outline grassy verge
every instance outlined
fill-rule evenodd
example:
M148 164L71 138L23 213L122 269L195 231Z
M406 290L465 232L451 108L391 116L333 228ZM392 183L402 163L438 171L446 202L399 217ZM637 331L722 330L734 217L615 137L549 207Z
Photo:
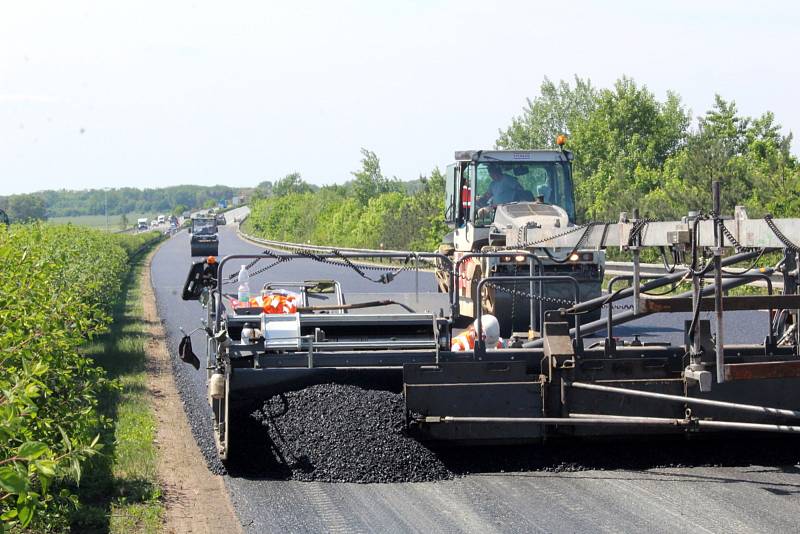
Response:
M157 478L157 451L154 443L157 423L148 396L146 361L146 348L148 337L143 318L140 286L147 254L140 254L127 279L123 293L114 312L114 321L110 331L88 349L88 353L106 370L109 378L115 380L119 386L101 399L100 412L109 419L102 441L111 444L87 466L78 493L82 505L72 521L73 531L91 533L95 532L144 533L159 532L164 508Z

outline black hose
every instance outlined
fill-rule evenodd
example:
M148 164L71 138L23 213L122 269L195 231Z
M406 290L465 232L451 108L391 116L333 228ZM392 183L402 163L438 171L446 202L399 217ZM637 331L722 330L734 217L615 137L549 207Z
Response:
M569 309L568 313L579 313L589 309L594 309L600 305L633 295L633 287L628 287L617 291L609 296L599 297L579 304ZM681 279L687 273L676 273L652 281L640 286L640 292L647 291L672 283ZM723 259L722 264L728 265L751 259L757 255L758 251L746 251ZM606 318L581 325L581 334L587 334L603 328L608 324ZM631 311L614 316L614 324L620 324L651 314L647 313L635 314ZM750 283L747 278L734 278L723 282L723 289L727 289ZM523 344L523 348L534 348L543 346L543 339L529 341ZM701 295L709 293L715 286L711 285L701 289ZM677 295L678 297L691 296L691 291ZM576 328L572 328L569 333L574 333Z

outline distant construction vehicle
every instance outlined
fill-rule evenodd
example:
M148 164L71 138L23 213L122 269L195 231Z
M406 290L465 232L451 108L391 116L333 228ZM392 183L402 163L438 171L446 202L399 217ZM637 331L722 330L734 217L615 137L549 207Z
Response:
M535 318L543 316L540 312L562 307L573 295L572 283L505 282L487 283L479 296L478 284L483 278L539 275L570 276L579 282L581 301L600 296L604 272L605 252L596 247L585 247L581 241L569 248L543 247L545 238L554 234L570 234L584 228L576 225L572 164L573 154L562 148L553 150L461 151L455 153L456 162L448 166L446 174L445 221L452 229L438 250L457 263L457 293L461 317L476 318L479 313L490 313L499 319L504 337L516 332L526 332L528 337L538 337L542 327ZM450 266L441 263L436 273L440 291L449 292ZM599 318L599 308L583 319L592 320ZM543 297L537 300L527 298L531 292ZM559 136L559 146L563 145L564 137Z
M191 256L216 256L218 253L218 248L219 244L217 222L214 216L199 215L192 218L189 230L191 237L190 241L191 247Z

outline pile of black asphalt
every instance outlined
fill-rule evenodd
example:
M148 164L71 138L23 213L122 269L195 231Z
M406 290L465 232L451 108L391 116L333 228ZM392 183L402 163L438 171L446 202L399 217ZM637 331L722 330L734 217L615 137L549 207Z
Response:
M269 452L276 466L283 466L283 477L295 480L368 483L389 482L418 482L450 479L454 476L435 452L406 433L404 421L404 402L401 394L380 390L365 390L353 385L321 384L269 398L252 416L266 428Z
M229 467L235 477L239 469L251 476L306 481L367 483L439 481L476 473L507 473L531 471L568 472L603 470L755 465L774 466L794 466L800 462L800 441L797 436L739 434L710 437L680 435L608 440L555 439L544 443L508 446L446 447L419 441L406 430L402 394L389 391L362 389L354 385L322 384L272 397L252 412L248 422L241 418L237 423L241 437L233 436L240 452Z

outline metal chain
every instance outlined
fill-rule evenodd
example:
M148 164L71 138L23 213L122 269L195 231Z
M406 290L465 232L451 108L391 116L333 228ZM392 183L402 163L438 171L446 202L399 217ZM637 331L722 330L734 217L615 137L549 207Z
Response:
M575 301L567 299L563 299L555 297L549 297L544 295L534 294L524 291L516 289L512 289L488 281L484 286L510 294L547 303L570 306L576 305ZM633 304L621 304L607 303L603 306L611 306L617 310L629 310L633 309ZM458 273L456 277L470 283L475 280L464 273Z
M303 249L295 249L296 253L311 260L339 267L350 268L360 276L375 283L387 284L393 281L399 274L412 268L410 264L411 254L406 258L402 266L398 269L393 271L389 271L384 267L359 264L355 264L348 258L344 256L337 250L332 250L332 254L336 255L341 261L322 257L314 252ZM251 276L255 276L264 272L282 263L288 262L294 259L281 255L274 254L270 249L264 249L261 253L277 260L270 265L250 273L250 269L256 265L262 258L257 258L245 265L245 269ZM376 279L369 276L364 272L366 270L382 271L385 273ZM231 273L223 283L228 284L233 283L238 277L238 273Z
M534 300L538 300L547 303L557 304L569 306L573 306L577 303L572 300L535 294L530 293L516 289L512 289L488 282L485 285L506 293ZM602 306L612 306L613 309L618 310L631 310L634 308L632 304L624 304L606 303Z
M511 320L512 324L515 324L516 298L511 298ZM515 263L513 273L516 277L518 273L518 267ZM517 285L515 281L513 287L516 291Z
M248 272L249 276L256 276L271 269L279 264L289 261L289 258L272 253L269 249L265 249L262 254L267 255L276 260L272 263L264 267L253 272L249 270L258 263L263 258L257 258L245 265L245 270ZM238 273L231 273L223 283L224 286L238 281Z
M728 239L734 247L734 249L737 253L742 252L747 252L758 249L751 247L743 247L729 230L726 226L723 220L715 215L715 220L718 220L719 225L722 232L726 239Z
M504 246L498 250L513 250L522 248L533 247L542 243L568 235L581 230L587 230L592 226L599 224L605 224L607 223L591 222L572 227L567 230L547 237L539 240L522 243L515 246ZM520 240L523 227L518 232L518 241Z
M254 277L259 275L288 260L278 260L274 262L253 272L248 271L249 277ZM239 280L230 279L223 282L224 285L234 283ZM238 273L235 274L238 276Z
M484 286L510 294L536 300L540 300L547 303L568 305L571 306L575 305L574 301L566 299L562 299L554 297L548 297L543 295L533 294L523 291L515 289L510 289L504 286L490 282L486 282ZM470 283L475 280L463 273L458 273L457 277Z
M743 248L739 242L727 228L723 220L719 218L719 225L720 229L725 237L734 247L734 249L737 253L743 250Z
M246 270L249 274L249 270L259 262L262 258L256 258L244 266ZM231 273L227 279L224 283L232 282L236 278L238 278L238 273ZM259 254L271 254L266 249Z
M523 291L515 289L511 289L506 287L489 282L484 285L490 287L496 290L513 295L523 297L529 299L538 300L547 303L557 304L569 306L574 306L576 303L572 300L556 298L557 297L550 297L543 295L533 294Z
M800 253L800 248L791 241L788 237L783 234L774 222L772 214L768 214L763 217L764 220L775 235L788 249L796 253Z
M629 234L628 242L628 246L633 246L637 245L637 238L641 237L642 233L649 223L658 221L656 219L648 218L644 218L635 220Z
M396 276L411 268L410 263L412 256L410 255L406 257L402 266L394 271L388 271L385 267L355 264L348 258L344 256L337 249L330 252L342 260L340 261L322 257L315 253L307 250L299 249L297 253L309 259L322 263L340 267L346 267L351 269L363 278L374 283L378 283L387 284L392 282ZM377 279L369 276L364 272L366 270L381 271L385 272Z

